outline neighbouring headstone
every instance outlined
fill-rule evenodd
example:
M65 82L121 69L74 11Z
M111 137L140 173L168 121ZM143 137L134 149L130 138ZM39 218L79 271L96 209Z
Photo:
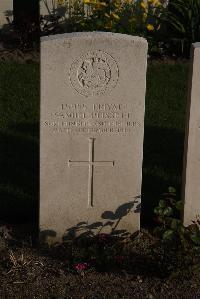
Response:
M10 21L11 22L12 22L13 10L13 0L1 0L0 3L0 29L3 26L8 24L8 20L6 18L8 17Z
M147 43L143 38L111 33L94 32L90 33L75 33L46 37L41 39L41 98L40 175L40 227L42 239L54 241L66 240L68 237L87 236L105 232L123 236L138 231L140 227L140 203L142 172L143 142L145 95L147 52Z
M187 125L186 129L184 162L183 183L184 212L184 225L188 225L192 223L200 213L200 43L195 43L192 47L192 55L191 68L190 81L188 101L187 116Z

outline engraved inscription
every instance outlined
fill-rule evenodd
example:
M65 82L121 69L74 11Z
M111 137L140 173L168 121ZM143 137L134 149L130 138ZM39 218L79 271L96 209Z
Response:
M68 162L68 166L88 166L89 170L88 179L88 207L93 207L93 178L94 166L114 166L114 161L94 161L94 144L95 138L89 138L89 157L88 161L73 161L69 160Z
M50 120L44 120L44 126L47 127L52 128L54 132L63 132L69 134L77 134L81 133L90 134L94 133L126 134L130 133L134 130L141 127L140 121L137 120L137 116L134 112L134 108L131 104L113 103L91 104L93 103L75 103L73 104L69 103L65 104L63 103L54 111L50 113Z
M116 62L112 56L105 52L99 50L95 50L87 53L76 60L72 64L70 69L69 74L70 81L75 90L80 94L87 97L92 96L102 96L105 92L109 92L116 86L118 79L119 75L119 71L118 66Z

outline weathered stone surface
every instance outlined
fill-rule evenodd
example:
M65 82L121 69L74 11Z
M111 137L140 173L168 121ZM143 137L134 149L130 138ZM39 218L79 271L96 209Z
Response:
M184 224L187 225L191 224L191 221L196 219L196 215L200 215L200 43L195 43L192 47L192 55L191 68L190 81L188 101L187 114L187 122L185 142L184 172L183 175L183 197L185 202L184 205Z
M132 233L140 229L140 202L142 171L143 141L146 70L147 42L142 38L110 33L94 33L82 33L66 34L42 38L41 45L41 165L40 180L41 184L40 203L40 225L42 237L52 236L55 240L85 233L92 234L100 232L127 233Z
M7 19L6 21L6 16L8 16L12 22L13 1L14 0L1 0L0 3L0 29L3 25L8 24Z

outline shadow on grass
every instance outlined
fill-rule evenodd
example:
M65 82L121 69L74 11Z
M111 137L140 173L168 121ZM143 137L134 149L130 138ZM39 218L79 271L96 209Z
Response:
M153 223L153 208L157 205L162 193L166 192L169 186L174 186L177 190L177 195L180 196L181 188L181 179L183 159L184 143L184 132L180 130L174 129L161 128L151 127L145 127L144 138L144 149L143 172L142 195L142 207L141 218L143 226L152 225Z
M39 179L39 148L38 142L39 130L37 124L27 123L22 123L10 126L6 132L1 132L0 135L0 196L0 220L12 223L22 223L28 221L35 221L38 217Z

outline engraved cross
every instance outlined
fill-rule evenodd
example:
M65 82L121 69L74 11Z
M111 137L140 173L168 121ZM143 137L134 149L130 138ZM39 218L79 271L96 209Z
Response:
M75 161L69 160L68 162L68 166L88 166L89 170L88 179L88 205L89 207L93 207L93 177L94 167L97 166L114 166L114 161L94 161L94 144L95 138L89 138L89 157L88 161Z

